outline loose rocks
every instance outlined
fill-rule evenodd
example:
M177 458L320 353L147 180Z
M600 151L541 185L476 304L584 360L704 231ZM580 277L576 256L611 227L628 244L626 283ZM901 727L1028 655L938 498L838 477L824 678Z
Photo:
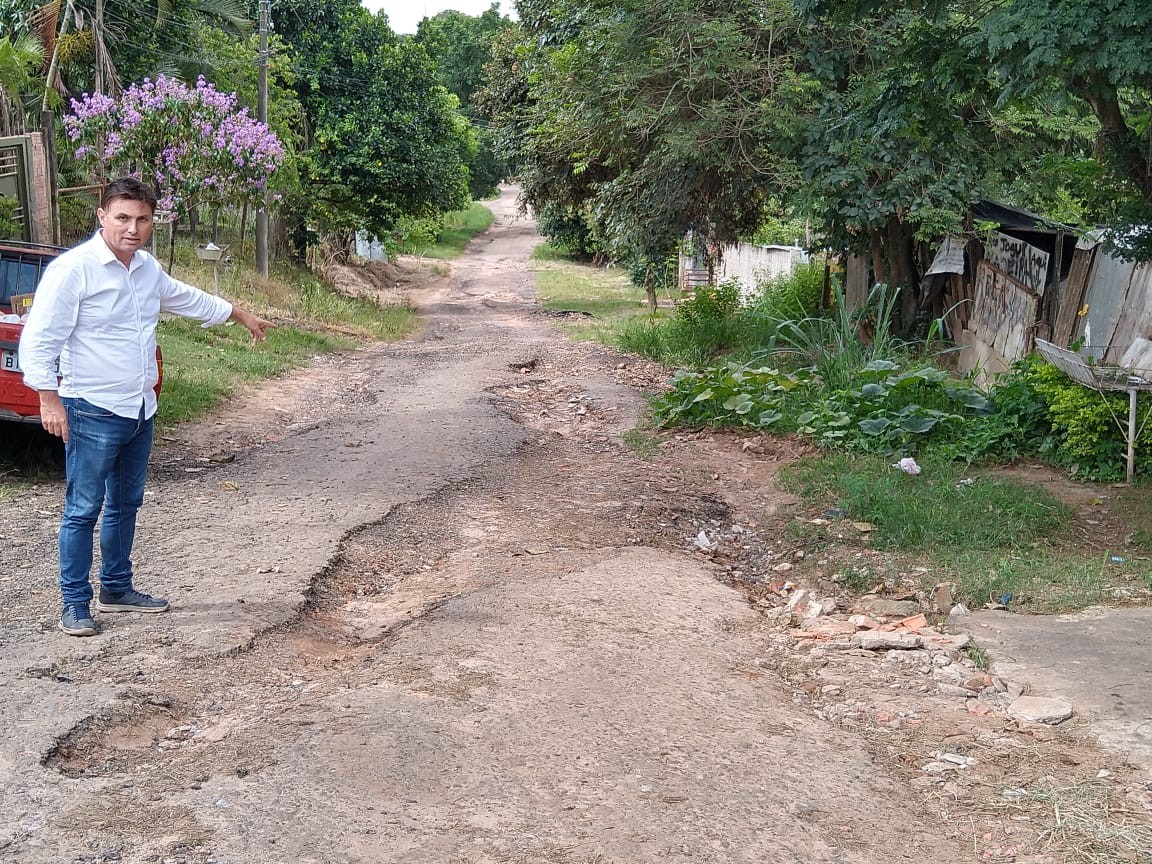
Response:
M1052 698L1029 696L1021 696L1011 703L1008 710L1010 715L1015 719L1051 725L1056 725L1065 721L1073 715L1074 711L1071 705L1061 700Z

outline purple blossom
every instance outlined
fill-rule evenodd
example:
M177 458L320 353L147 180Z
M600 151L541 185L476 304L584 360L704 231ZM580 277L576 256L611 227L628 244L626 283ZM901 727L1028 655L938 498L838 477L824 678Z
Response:
M72 101L72 113L63 119L66 134L75 147L76 158L88 164L101 163L106 171L131 169L156 186L164 209L191 207L198 201L252 200L267 186L268 176L278 168L286 154L282 143L267 126L254 120L245 108L238 108L236 93L222 93L201 76L192 88L176 79L160 76L131 85L117 101L97 93Z

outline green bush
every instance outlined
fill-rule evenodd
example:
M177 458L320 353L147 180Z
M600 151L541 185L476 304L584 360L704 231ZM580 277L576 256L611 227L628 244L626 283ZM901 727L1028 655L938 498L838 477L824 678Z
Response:
M390 254L410 254L419 255L435 245L444 225L442 218L421 218L409 216L404 216L399 219L387 245Z
M812 262L797 265L792 272L761 281L757 287L752 309L755 314L771 319L801 319L820 315L824 280L824 264Z
M749 352L762 351L774 344L774 327L772 323L752 313L741 305L741 287L738 281L730 280L718 285L700 287L690 296L679 302L671 318L636 320L625 326L615 341L618 348L658 360L696 369L706 367L719 356L733 352Z
M16 198L0 195L0 240L17 240L22 238L21 224L13 218L16 210L20 207L20 201Z
M979 436L974 444L968 436L983 434L983 419L991 412L988 400L973 388L938 369L922 364L904 369L894 361L874 360L855 372L856 388L830 392L814 367L787 372L772 367L731 362L698 372L678 371L668 392L654 400L654 415L666 425L683 424L763 428L770 426L785 431L798 431L826 447L892 456L941 451L953 458L988 449Z
M990 395L997 414L1010 430L1004 441L1012 443L1015 454L1038 456L1068 470L1078 478L1103 481L1122 479L1126 473L1127 444L1125 435L1129 406L1127 393L1112 393L1105 395L1077 383L1036 354L1015 364L1011 372L999 380ZM1152 435L1143 435L1136 444L1137 473L1152 473ZM1145 407L1141 415L1141 421L1152 409Z
M676 373L670 390L656 398L653 404L655 416L666 424L734 426L765 428L785 418L784 396L803 384L803 378L768 367L755 367L731 363L699 372L683 370Z

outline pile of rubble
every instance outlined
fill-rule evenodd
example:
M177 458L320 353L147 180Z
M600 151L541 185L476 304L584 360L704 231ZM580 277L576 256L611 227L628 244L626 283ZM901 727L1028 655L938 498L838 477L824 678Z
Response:
M813 591L784 583L787 605L777 606L769 597L760 601L768 616L786 627L782 636L806 652L827 658L838 652L870 655L879 652L886 652L885 662L902 670L905 676L920 680L916 690L965 700L968 712L979 715L1003 714L1023 724L1058 725L1073 716L1073 707L1061 700L1027 695L1025 685L995 676L980 668L967 651L971 638L965 634L951 634L931 625L923 612L902 616L916 605L873 597L861 598L853 610L843 610L837 599L817 596ZM837 696L836 692L823 692L823 696Z

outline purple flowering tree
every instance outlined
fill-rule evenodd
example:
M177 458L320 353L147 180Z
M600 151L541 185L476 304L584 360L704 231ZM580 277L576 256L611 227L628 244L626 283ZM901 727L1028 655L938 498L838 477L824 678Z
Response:
M267 126L250 117L246 109L238 109L236 94L222 93L201 77L193 87L162 75L130 86L117 100L101 94L86 94L79 100L72 100L72 113L62 120L69 139L73 143L77 160L105 175L131 174L155 186L161 209L170 210L177 221L199 206L260 205L270 176L284 160L285 150L279 139Z

